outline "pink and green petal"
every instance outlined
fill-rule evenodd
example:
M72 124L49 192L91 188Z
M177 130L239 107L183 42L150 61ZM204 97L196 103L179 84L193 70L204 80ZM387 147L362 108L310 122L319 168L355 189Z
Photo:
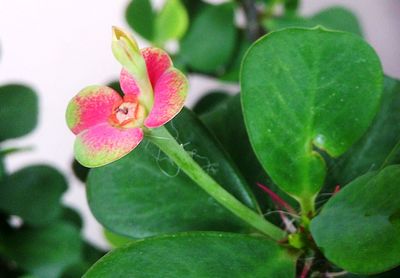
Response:
M123 92L125 96L129 97L138 98L140 94L140 90L135 80L131 74L124 68L121 70L120 79L120 85Z
M99 124L107 122L113 110L122 100L119 94L111 88L103 86L89 86L81 91L69 102L66 113L66 118L68 126L74 134L78 134L83 131Z
M102 166L117 160L126 155L130 152L140 143L143 138L143 132L141 128L123 129L116 128L108 124L100 124L84 131L77 136L74 147L75 158L84 166L92 168Z
M187 95L188 89L188 82L186 78L178 69L174 68L170 68L160 77L154 89L154 104L152 109L149 115L145 121L145 126L149 128L155 128L163 125L169 121L177 114L178 114L183 107Z
M158 79L163 75L165 71L172 67L172 63L171 59L167 53L163 50L155 47L149 47L141 50L142 55L145 61L149 78L153 88L154 88L157 83Z

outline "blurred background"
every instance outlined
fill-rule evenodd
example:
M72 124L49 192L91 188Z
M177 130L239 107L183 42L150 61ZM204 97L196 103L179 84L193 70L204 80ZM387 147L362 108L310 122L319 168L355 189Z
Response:
M62 201L79 210L84 218L84 236L90 241L101 247L106 248L107 244L103 237L100 226L92 216L87 205L84 185L76 179L72 173L71 165L73 157L72 149L75 136L66 127L64 116L68 101L83 87L93 84L104 84L117 79L121 67L113 57L111 51L111 26L115 25L131 30L123 17L130 0L118 0L110 1L88 0L83 1L73 0L68 1L40 0L0 0L0 84L17 82L27 84L35 89L39 96L40 105L39 124L34 132L11 143L6 141L3 146L21 147L34 146L34 150L14 154L6 157L7 169L11 172L33 163L48 163L59 169L67 176L70 188ZM347 7L357 16L363 28L366 40L374 47L381 59L385 73L400 79L400 1L396 0L327 0L323 1L303 0L300 9L302 15L310 15L326 7L337 5ZM191 89L187 106L193 104L202 94L213 89L223 89L232 92L238 92L238 86L233 83L226 82L222 83L206 76L196 75L190 78ZM146 42L139 37L138 41L141 47L148 46ZM158 0L153 3L157 7L162 6L163 0ZM241 21L241 14L236 17ZM208 1L221 3L225 1Z

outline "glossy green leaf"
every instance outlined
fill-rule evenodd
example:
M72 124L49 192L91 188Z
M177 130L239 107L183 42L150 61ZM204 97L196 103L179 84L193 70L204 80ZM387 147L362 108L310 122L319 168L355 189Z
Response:
M7 139L19 137L27 134L33 130L36 126L38 117L38 100L35 92L31 88L21 85L12 84L10 85L0 86L0 141Z
M60 222L39 228L26 228L19 230L7 235L3 243L7 256L14 261L22 268L36 277L44 278L48 278L58 277L67 266L77 263L81 260L81 243L79 231L75 227L65 223Z
M260 183L266 185L284 199L293 204L293 199L287 195L273 184L266 174L258 160L250 144L243 118L239 93L221 103L211 111L201 116L201 119L222 144L248 182L256 196L261 207L265 211L276 208L266 193L259 188L255 183Z
M42 165L37 165L25 168L6 177L0 184L0 209L10 214L19 216L28 224L37 226L49 223L60 215L62 211L61 203L61 197L67 188L67 184L65 178L55 169L51 167Z
M219 71L229 62L234 52L237 33L234 24L234 3L227 3L220 5L209 5L200 11L193 20L187 34L183 39L181 45L181 55L183 60L193 69L201 72L212 73Z
M127 23L132 27L132 29L144 38L150 41L154 38L154 29L155 15L152 8L151 1L149 0L132 0L128 6L126 10L126 14L125 15Z
M349 10L345 8L341 7L331 7L320 12L310 17L303 17L291 15L285 16L279 18L269 19L264 22L264 25L268 30L273 31L285 28L292 27L314 27L318 25L321 25L329 29L344 31L356 34L362 36L363 34L362 29L360 25L356 16Z
M400 173L400 165L388 166L380 172L371 172L353 181L327 202L320 213L311 223L311 231L316 243L327 258L332 262L350 272L365 274L370 274L382 272L392 268L400 264L400 193L399 189Z
M155 20L155 35L154 40L158 45L162 45L169 40L175 39L179 39L183 37L188 27L189 23L188 15L184 5L182 4L180 0L167 0Z
M141 240L110 252L98 262L86 273L85 278L98 277L152 277L175 278L179 277L192 278L212 278L216 277L223 278L259 278L270 277L295 278L295 256L290 254L286 250L270 240L243 235L223 233L210 233L188 233Z
M125 157L109 165L91 170L89 175L87 192L89 204L94 215L107 229L119 234L137 238L180 231L203 230L214 230L235 231L249 228L226 209L218 204L188 177L165 155L156 147L145 140L135 150ZM189 110L183 110L168 126L169 130L203 168L223 186L235 196L251 208L258 210L256 202L245 182L198 119Z
M372 124L362 138L340 158L331 163L330 171L335 182L331 184L337 184L344 185L361 175L369 171L380 169L384 165L400 163L400 82L391 78L387 77L385 83L380 109Z
M325 161L316 149L320 150L333 157L341 155L362 136L372 121L379 107L383 82L381 65L377 56L372 48L358 36L352 34L326 30L321 28L309 29L293 28L275 32L262 38L251 47L244 60L241 75L242 103L244 110L244 117L250 140L259 160L273 181L285 191L301 200L305 210L310 209L312 200L323 184L326 173Z

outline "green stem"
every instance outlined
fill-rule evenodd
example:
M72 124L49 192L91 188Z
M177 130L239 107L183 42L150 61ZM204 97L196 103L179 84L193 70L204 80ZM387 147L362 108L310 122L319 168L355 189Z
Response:
M301 213L301 217L303 226L306 228L308 228L310 222L313 217L314 217L315 213L315 197L310 197L312 198L306 197L308 198L304 198L300 199Z
M205 191L210 195L218 202L237 216L264 234L277 241L281 240L285 237L286 233L282 230L266 220L261 216L243 204L239 201L222 187L203 170L184 149L183 145L180 145L164 126L159 128L146 131L146 135L149 140L158 147L166 154L194 181Z

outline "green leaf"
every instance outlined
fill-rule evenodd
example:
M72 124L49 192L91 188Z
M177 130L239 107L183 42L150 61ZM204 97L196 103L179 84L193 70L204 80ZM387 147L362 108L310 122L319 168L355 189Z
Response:
M326 203L322 211L311 223L311 231L316 243L330 261L349 272L364 274L370 274L382 272L392 268L400 264L400 193L399 189L400 171L400 165L388 166L380 172L371 172L355 180L349 184Z
M314 27L318 25L321 25L329 29L344 31L356 34L362 36L363 34L362 29L360 25L356 16L349 10L345 8L341 7L331 7L320 12L310 17L303 17L290 15L272 19L268 19L262 23L268 30L273 31L285 28L292 27Z
M238 82L239 80L240 71L241 63L245 54L250 46L251 46L251 42L248 40L247 35L243 30L240 34L235 51L233 55L233 59L227 67L226 71L220 78L221 80L234 82Z
M69 207L63 207L62 210L62 214L61 219L66 222L68 222L73 225L80 229L83 227L83 222L80 215L76 210Z
M116 234L106 229L104 229L103 233L108 242L113 247L120 247L134 241L132 238L127 237Z
M400 163L400 108L400 82L386 76L384 89L380 109L372 124L362 138L342 156L338 159L331 162L332 165L330 169L333 180L332 185L339 184L344 185L361 175L369 171L380 169L384 165Z
M299 199L305 211L312 211L312 202L323 183L326 173L325 161L316 149L325 152L334 158L342 154L363 135L372 121L379 107L383 82L381 65L373 49L358 36L346 33L325 30L321 28L309 29L293 28L275 32L262 38L250 48L244 60L241 75L242 102L245 121L251 142L259 160L275 183L288 193Z
M0 154L0 183L5 176L6 174L6 171L3 159L4 159L3 155Z
M267 176L256 156L250 144L243 118L239 94L236 95L218 104L212 111L201 115L201 119L207 127L217 138L233 160L241 172L248 182L256 196L261 207L264 212L271 208L275 209L275 207L266 193L259 188L256 184L257 182L266 185L288 202L293 205L293 199L275 186Z
M209 73L213 73L221 70L230 60L234 52L237 33L234 24L234 3L227 3L220 5L209 5L200 11L193 20L187 34L183 39L181 45L181 56L192 69L202 72Z
M249 228L226 209L221 206L202 190L188 177L165 155L156 147L145 140L132 152L124 158L104 167L92 169L89 174L87 191L89 205L96 218L109 230L119 234L137 238L172 232L198 230L212 230L235 231ZM183 110L167 127L187 151L192 152L194 159L218 182L245 204L255 210L259 209L256 202L245 182L198 119L187 110Z
M192 110L192 111L198 115L206 114L206 113L211 111L221 103L230 97L228 93L227 92L217 91L213 91L204 95L194 106Z
M27 134L33 130L37 126L38 110L38 102L36 94L31 88L22 85L10 84L11 85L0 86L0 101L1 105L0 110L0 141L7 139L19 137Z
M128 6L126 10L126 14L125 15L127 23L140 35L147 40L152 41L154 37L154 27L155 17L150 0L132 0Z
M358 20L356 16L349 10L343 7L331 7L320 12L314 15L311 20L326 27L326 28L353 33L362 36L363 34L362 29Z
M48 278L58 277L67 266L77 263L81 260L81 243L79 231L75 227L65 223L60 222L39 228L24 228L16 231L6 236L3 243L7 256L14 261L22 268L35 276L43 278Z
M243 235L223 233L188 233L141 240L124 247L112 251L95 264L86 274L85 278L98 277L152 277L175 278L180 277L191 278L206 277L233 278L250 278L272 277L291 278L295 277L295 255L291 255L286 250L270 240Z
M10 214L19 216L28 224L37 226L47 224L59 216L62 212L61 201L61 197L67 188L67 184L65 178L55 169L51 167L42 165L37 165L25 168L6 177L0 185L0 209Z
M169 40L175 39L179 39L183 37L187 29L189 24L189 20L187 12L184 5L183 6L180 0L167 0L164 5L160 12L157 16L155 20L155 35L154 40L158 45L162 45Z
M75 176L82 182L86 182L88 174L90 169L82 165L75 159L74 159L72 163L72 169Z
M284 3L285 9L285 13L294 13L298 10L299 4L299 0L285 0Z

